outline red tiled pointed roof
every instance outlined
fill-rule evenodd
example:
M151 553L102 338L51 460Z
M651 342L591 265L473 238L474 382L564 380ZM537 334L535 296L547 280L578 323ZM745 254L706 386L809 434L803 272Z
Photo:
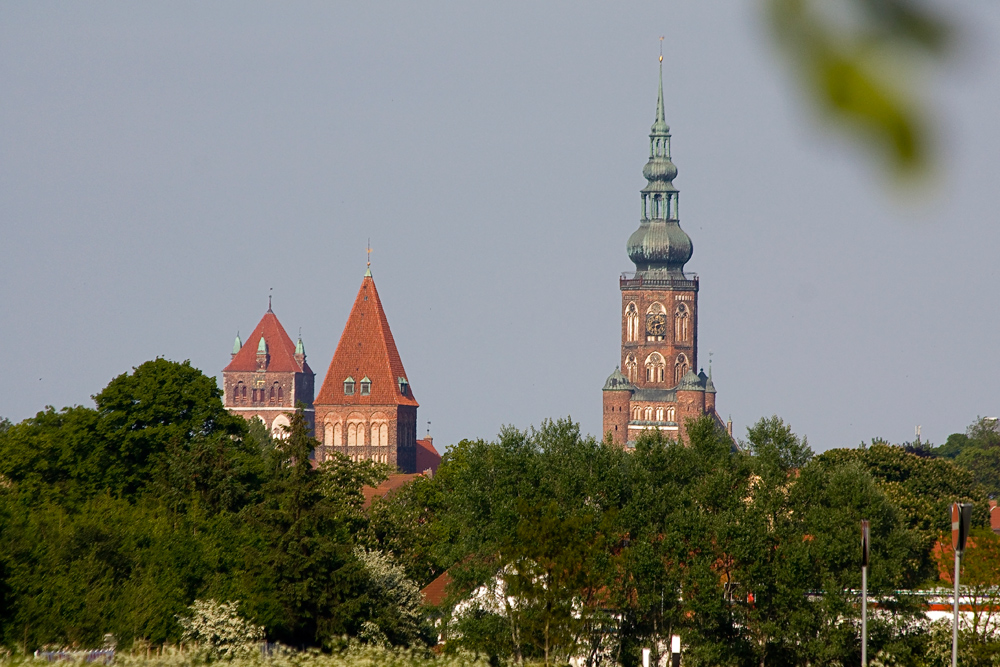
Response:
M407 378L372 277L366 274L362 283L325 378L314 405L398 405L419 406L407 384L406 395L401 394L398 378ZM344 381L349 377L354 378L355 390L353 395L344 395ZM361 395L361 380L367 376L371 382L370 395Z
M436 473L441 461L441 457L434 446L432 441L429 437L426 439L418 439L416 442L416 469L421 472L431 469L432 475Z
M256 357L260 339L263 335L266 342L270 359L267 371L276 372L298 372L313 373L305 361L301 367L295 359L295 345L286 332L273 312L269 309L263 317L224 371L257 371Z

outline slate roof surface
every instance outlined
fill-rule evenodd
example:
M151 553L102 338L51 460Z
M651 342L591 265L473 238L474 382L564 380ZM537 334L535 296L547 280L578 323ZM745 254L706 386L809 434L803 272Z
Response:
M398 378L407 378L372 277L366 273L362 283L320 391L314 401L315 405L400 405L419 406L408 385L406 396L400 392ZM344 395L344 380L351 376L355 381L354 395ZM360 380L366 376L371 379L370 395L361 395Z
M257 351L261 337L265 339L270 357L270 361L266 370L272 372L299 372L312 373L306 361L301 367L295 359L295 346L274 313L269 309L228 365L224 368L224 372L235 371L257 371Z

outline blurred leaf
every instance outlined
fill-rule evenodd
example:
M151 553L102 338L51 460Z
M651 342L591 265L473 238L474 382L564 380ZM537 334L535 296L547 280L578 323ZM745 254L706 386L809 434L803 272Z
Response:
M858 140L896 175L914 175L927 168L933 138L915 93L905 84L905 77L895 76L890 80L886 72L898 72L900 63L912 66L924 57L941 58L947 51L952 32L947 22L920 2L912 0L801 0L767 0L767 12L779 45L797 69L807 96Z

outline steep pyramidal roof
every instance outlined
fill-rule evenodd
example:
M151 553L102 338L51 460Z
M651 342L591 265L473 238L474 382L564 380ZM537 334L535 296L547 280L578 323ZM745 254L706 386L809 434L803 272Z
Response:
M373 280L369 271L364 278L316 401L316 405L418 405L413 395ZM344 381L349 377L355 380L354 394L344 394ZM370 395L362 395L361 379L367 377L370 381ZM404 394L400 388L400 378L406 381Z
M296 345L292 341L273 312L269 309L228 365L223 371L257 371L257 351L263 347L271 357L266 370L274 372L298 372L313 373L304 359L301 367L295 358ZM264 343L260 343L263 337Z

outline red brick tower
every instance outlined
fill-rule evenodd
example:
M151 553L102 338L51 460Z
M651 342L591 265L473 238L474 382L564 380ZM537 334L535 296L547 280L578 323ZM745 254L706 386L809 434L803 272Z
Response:
M294 411L298 403L304 404L306 419L312 424L313 414L314 374L307 364L302 339L294 344L272 311L270 307L244 344L237 335L230 364L223 370L224 404L229 411L248 419L259 418L272 433L279 436L285 433L281 427L290 424L288 414Z
M694 252L691 239L679 225L679 192L672 182L678 173L670 154L670 132L664 118L661 56L660 84L655 121L650 134L650 156L642 172L648 183L641 191L641 215L639 227L628 239L627 252L637 270L633 273L623 273L619 282L621 293L621 366L608 380L604 389L604 430L616 444L624 445L632 441L644 430L654 429L683 440L685 420L707 414L715 415L715 388L705 374L697 374L697 329L699 280L696 274L685 274L683 268ZM628 417L624 425L618 415L627 395Z
M414 398L372 277L369 270L364 278L316 401L316 437L322 444L316 458L321 461L328 452L338 451L356 460L372 460L393 465L406 474L416 472L416 418L418 404Z

